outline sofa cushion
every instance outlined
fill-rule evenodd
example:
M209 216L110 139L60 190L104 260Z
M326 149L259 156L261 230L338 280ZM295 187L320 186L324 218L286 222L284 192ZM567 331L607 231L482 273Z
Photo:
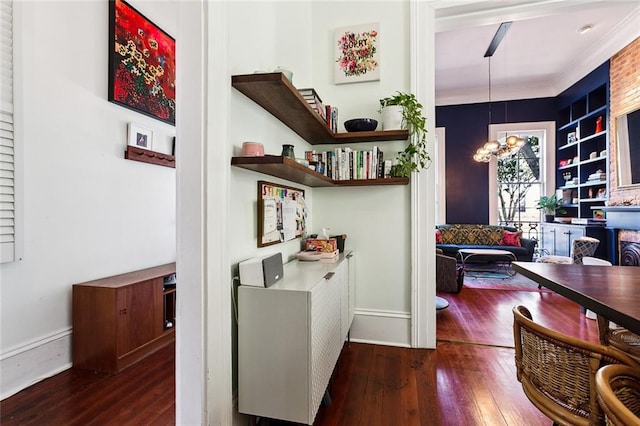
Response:
M503 237L501 241L500 245L505 246L516 246L521 247L521 239L522 231L518 231L514 232L505 230L503 232Z
M453 225L441 225L439 228L442 238L444 244L471 244L494 245L500 245L503 235L503 226L487 225L463 224L455 224Z

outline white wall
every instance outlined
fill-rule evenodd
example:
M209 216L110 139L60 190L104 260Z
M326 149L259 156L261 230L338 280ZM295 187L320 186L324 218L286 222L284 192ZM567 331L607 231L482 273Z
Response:
M123 155L127 142L127 123L132 121L154 130L154 149L170 153L170 142L175 132L174 127L116 105L107 101L108 64L108 2L47 1L43 2L16 2L15 40L21 48L16 53L17 65L22 70L14 76L22 106L16 111L18 143L24 143L23 173L24 202L23 227L23 260L0 265L1 383L0 397L5 397L42 377L70 366L71 284L176 261L175 211L176 195L175 169L126 160ZM175 2L141 2L131 1L135 7L170 34L175 34Z
M410 186L380 186L345 188L321 188L314 191L314 222L318 229L329 227L336 233L347 233L346 246L357 253L356 317L351 335L354 340L373 341L381 343L408 345L411 305ZM313 53L314 85L325 102L338 106L340 127L344 131L342 123L349 118L368 117L377 119L381 130L381 118L378 112L380 98L393 95L397 91L410 91L409 70L409 2L373 2L364 7L361 2L340 2L340 13L325 4L313 5L313 31L315 38ZM380 23L379 49L381 73L379 81L337 85L333 84L334 48L334 29L341 27L373 22ZM405 147L406 141L378 142L386 158L392 159ZM357 149L370 149L373 143L356 144ZM380 326L380 322L390 322L389 328Z
M311 47L314 43L309 24L311 10L309 2L230 2L229 7L229 69L231 74L250 74L257 70L271 71L280 66L293 71L293 82L296 87L307 87L312 84L311 61ZM242 260L259 255L282 252L285 262L301 249L301 240L297 239L289 242L258 249L257 244L257 180L264 180L304 189L308 205L313 209L313 192L311 188L239 168L231 168L229 250L232 269ZM296 156L302 158L309 145L295 133L239 91L232 89L231 94L231 114L229 142L233 155L239 155L243 141L253 141L263 143L266 154L280 155L283 144L293 144Z

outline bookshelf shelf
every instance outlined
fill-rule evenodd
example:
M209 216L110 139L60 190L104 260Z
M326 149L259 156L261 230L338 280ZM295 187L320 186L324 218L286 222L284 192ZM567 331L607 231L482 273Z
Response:
M409 178L393 178L377 179L355 180L333 180L304 166L289 158L280 156L266 155L262 157L232 157L231 162L232 166L254 171L312 187L364 186L383 185L407 185L409 182Z
M259 105L305 140L311 145L368 142L378 142L400 140L406 140L408 136L408 130L395 130L364 132L340 133L333 133L319 115L313 110L294 86L282 73L272 73L237 75L232 76L232 86Z

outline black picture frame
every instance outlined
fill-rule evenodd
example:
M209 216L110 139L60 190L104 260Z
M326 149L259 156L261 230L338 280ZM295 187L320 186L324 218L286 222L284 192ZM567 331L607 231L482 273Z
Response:
M108 101L175 126L176 109L175 88L175 39L123 0L109 0Z

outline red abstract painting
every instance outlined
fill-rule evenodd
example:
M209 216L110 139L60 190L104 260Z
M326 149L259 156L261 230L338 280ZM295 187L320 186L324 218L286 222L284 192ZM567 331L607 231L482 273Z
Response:
M109 71L109 101L169 123L175 126L175 40L123 0L110 0L109 19L110 34Z

